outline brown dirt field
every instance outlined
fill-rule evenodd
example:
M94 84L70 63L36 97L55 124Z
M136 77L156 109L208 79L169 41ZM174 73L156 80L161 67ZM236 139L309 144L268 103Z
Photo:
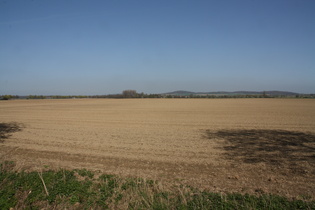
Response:
M0 101L0 156L2 160L16 160L18 170L37 170L44 167L49 169L66 168L84 168L124 176L134 176L160 180L164 183L178 183L187 184L216 192L270 193L293 197L309 197L315 200L315 100L289 99L70 99L66 100L22 100Z

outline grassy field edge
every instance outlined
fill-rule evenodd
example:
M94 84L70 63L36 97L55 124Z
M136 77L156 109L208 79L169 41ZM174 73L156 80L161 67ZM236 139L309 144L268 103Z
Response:
M189 186L179 185L168 186L156 181L137 178L122 178L114 175L100 174L84 169L67 170L63 169L56 171L50 170L27 172L14 170L15 163L11 161L0 162L0 209L108 209L315 209L315 201L302 197L294 200L279 196L266 194L254 195L230 193L226 194L214 193L197 189Z

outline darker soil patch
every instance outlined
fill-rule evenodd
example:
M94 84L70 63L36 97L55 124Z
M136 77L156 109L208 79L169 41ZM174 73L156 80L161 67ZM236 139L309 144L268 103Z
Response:
M12 134L12 133L22 130L22 126L23 127L21 124L14 122L10 122L12 123L0 123L0 143L3 143L5 138L6 139L9 138Z
M296 169L294 166L300 166L304 164L313 165L315 164L315 135L311 133L306 133L293 131L279 130L263 130L255 129L243 130L237 129L239 130L223 130L215 131L207 130L207 138L212 139L218 139L222 140L224 151L225 149L227 158L236 160L240 160L246 163L256 163L263 162L270 165L288 165Z

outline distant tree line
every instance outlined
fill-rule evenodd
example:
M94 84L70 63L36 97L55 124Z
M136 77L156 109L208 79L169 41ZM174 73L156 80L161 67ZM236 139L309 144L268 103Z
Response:
M18 96L16 95L1 95L0 100L23 99L64 99L87 98L110 98L114 99L133 98L207 98L211 99L220 98L315 98L315 94L311 94L285 95L269 95L264 92L261 94L249 94L245 95L245 94L241 95L235 94L237 95L213 94L191 94L187 95L165 94L152 94L138 93L134 90L125 90L120 94L97 95L90 95L92 96L86 95L47 95L49 96L41 95Z
M18 99L20 97L17 95L1 95L0 98L2 100Z
M195 94L191 95L184 95L186 96L180 95L167 95L163 98L208 98L212 99L219 98L315 98L315 94L307 94L289 95L263 95L259 94L253 95L255 94L239 95L223 95L225 94L219 95L212 94L214 95L200 95Z

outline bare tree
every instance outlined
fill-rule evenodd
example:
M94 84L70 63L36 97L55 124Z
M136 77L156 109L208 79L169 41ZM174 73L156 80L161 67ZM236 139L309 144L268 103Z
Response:
M124 90L122 93L123 97L126 98L134 98L138 96L138 92L137 94L136 90Z

